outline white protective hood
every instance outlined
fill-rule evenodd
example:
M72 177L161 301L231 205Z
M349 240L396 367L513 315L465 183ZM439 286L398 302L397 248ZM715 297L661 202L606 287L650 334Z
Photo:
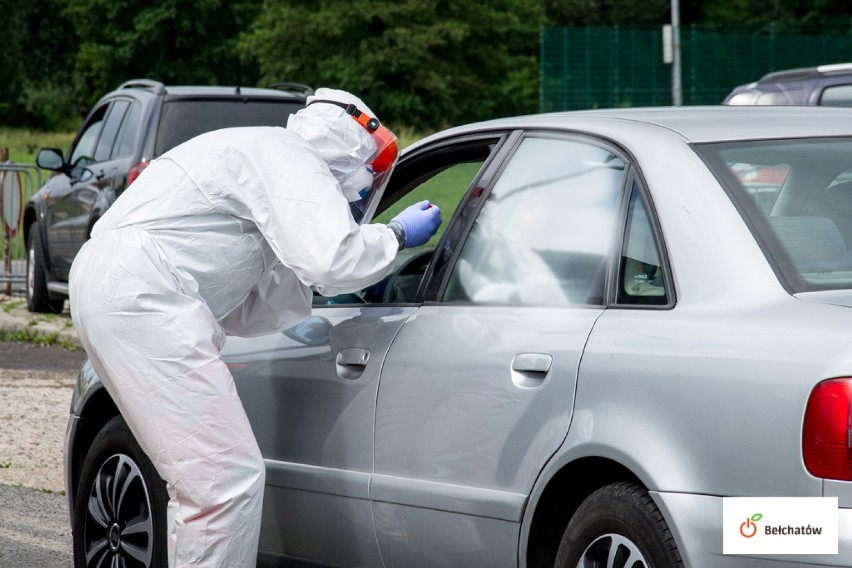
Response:
M357 97L347 92L328 88L319 88L307 101L308 106L288 118L287 129L301 136L315 148L339 183L345 197L351 202L357 201L363 197L362 191L369 188L373 181L373 176L367 167L376 153L376 146L368 132L340 107L332 104L310 104L314 101L331 100L345 104L353 104L360 110L375 118L374 113Z

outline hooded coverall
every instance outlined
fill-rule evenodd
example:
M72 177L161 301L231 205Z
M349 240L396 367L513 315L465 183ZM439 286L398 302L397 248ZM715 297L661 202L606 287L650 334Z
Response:
M313 285L328 295L358 290L383 278L391 269L399 244L394 232L384 225L359 225L353 220L346 195L355 195L373 179L365 167L376 148L366 131L339 107L315 103L290 117L287 128L267 127L235 128L205 133L155 159L98 222L72 266L69 296L74 324L95 370L140 444L168 485L169 566L233 568L255 565L261 516L264 463L230 374L219 355L227 334L254 336L288 328L309 316ZM363 102L348 93L319 88L315 98L352 103L369 113Z

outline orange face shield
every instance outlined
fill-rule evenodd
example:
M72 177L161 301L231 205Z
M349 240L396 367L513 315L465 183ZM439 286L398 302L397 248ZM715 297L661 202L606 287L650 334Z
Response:
M376 174L381 174L387 171L396 161L398 154L398 148L396 136L388 129L381 124L378 119L369 116L354 105L331 100L315 100L308 104L321 103L331 104L341 108L365 129L371 136L376 146L376 152L370 164L371 169Z

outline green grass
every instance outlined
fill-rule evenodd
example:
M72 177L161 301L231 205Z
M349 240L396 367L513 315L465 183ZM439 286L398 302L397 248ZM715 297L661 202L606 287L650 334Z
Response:
M9 152L9 160L15 163L24 164L34 164L35 156L40 148L45 147L59 148L63 153L68 149L76 132L42 132L26 129L0 128L0 148L7 148Z

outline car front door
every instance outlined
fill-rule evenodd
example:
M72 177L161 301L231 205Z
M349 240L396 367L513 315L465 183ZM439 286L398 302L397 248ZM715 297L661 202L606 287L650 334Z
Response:
M482 185L471 192L439 245L441 255L432 260L422 292L425 303L402 324L382 368L378 392L375 439L375 469L370 488L375 525L385 567L517 566L519 525L526 500L542 467L563 441L570 423L579 362L592 326L602 313L625 183L625 159L606 145L586 138L528 134L520 138L506 163L483 177Z
M392 276L358 293L327 298L315 295L312 318L283 333L252 339L229 338L227 359L266 463L267 474L259 552L263 558L302 559L327 565L376 567L382 565L373 525L369 486L373 468L375 412L379 373L389 347L404 321L418 309L414 301L425 260L434 254L436 238L419 248L402 250ZM385 222L406 205L425 198L434 201L449 217L502 137L489 136L484 139L455 141L421 158L416 154L402 161L397 167L377 222Z

